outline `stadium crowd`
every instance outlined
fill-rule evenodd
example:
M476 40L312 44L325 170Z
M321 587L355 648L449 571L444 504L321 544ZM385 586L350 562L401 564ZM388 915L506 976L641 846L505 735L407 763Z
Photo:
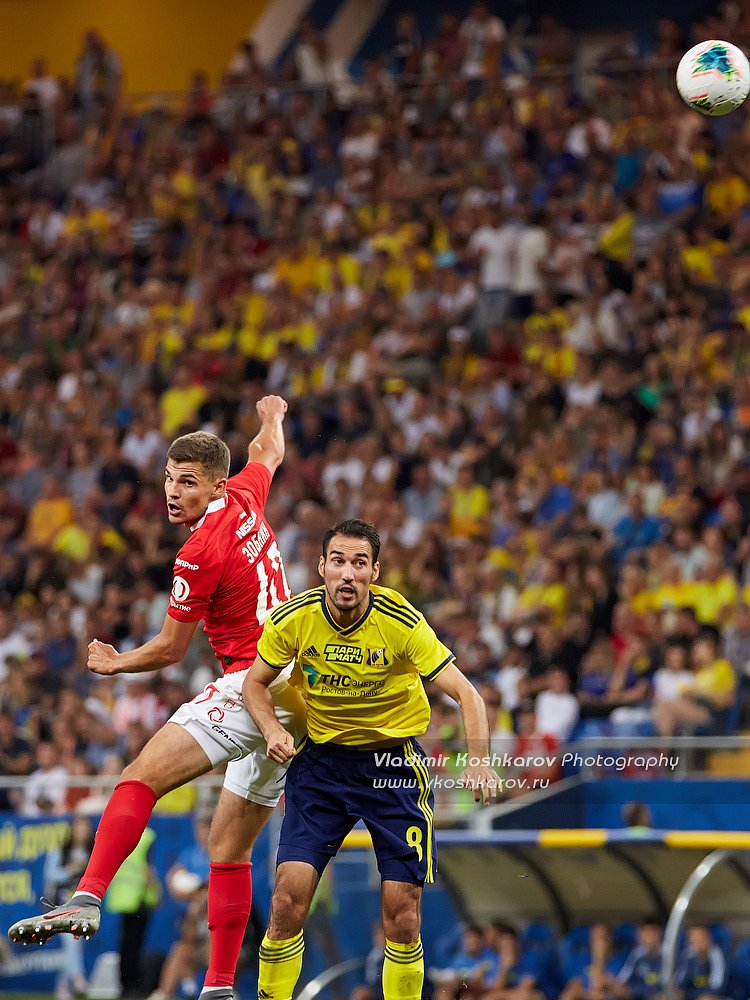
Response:
M658 22L651 56L624 70L627 45L613 47L579 80L564 73L573 39L550 19L523 53L506 44L506 26L478 2L461 24L446 14L429 38L404 14L393 48L354 79L328 55L324 36L303 24L288 80L260 63L251 41L242 44L217 88L197 72L180 107L124 99L118 57L94 31L88 34L72 78L54 79L38 59L25 83L2 82L0 95L0 775L32 774L19 799L24 814L71 809L88 790L67 788L65 775L117 774L173 710L215 675L207 644L198 638L184 662L155 675L94 679L85 669L86 644L93 636L125 650L150 638L163 619L179 537L165 519L161 480L167 444L184 429L207 428L227 439L238 470L254 427L254 400L269 390L289 399L288 450L268 507L294 594L314 585L321 532L336 519L359 515L377 525L384 539L382 579L423 610L486 699L496 733L522 749L557 746L575 733L731 732L745 724L740 691L750 680L750 460L745 453L750 421L750 123L745 110L726 120L706 120L682 106L667 71L689 42L670 21ZM694 32L747 44L750 25L731 3ZM429 738L450 747L457 717L437 702Z

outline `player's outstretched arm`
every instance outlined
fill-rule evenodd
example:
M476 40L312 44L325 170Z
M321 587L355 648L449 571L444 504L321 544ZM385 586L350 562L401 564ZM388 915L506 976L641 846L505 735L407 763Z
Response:
M279 763L283 763L291 759L295 753L293 736L280 724L274 712L273 701L268 687L278 676L278 671L270 667L259 655L245 678L242 691L243 701L267 743L267 757Z
M497 794L499 782L498 776L490 764L489 727L486 706L481 696L457 667L455 663L451 663L435 678L434 683L458 703L461 711L470 763L462 776L466 786L473 790L475 800L488 804Z
M95 639L89 644L87 665L90 671L104 675L134 672L150 672L178 662L185 656L198 621L180 622L167 615L160 633L150 641L126 653L120 653L112 646Z
M270 395L261 398L256 404L256 409L262 424L258 433L248 446L248 461L258 462L266 466L269 470L273 474L282 462L285 454L285 443L283 429L283 420L288 408L286 401L280 396Z

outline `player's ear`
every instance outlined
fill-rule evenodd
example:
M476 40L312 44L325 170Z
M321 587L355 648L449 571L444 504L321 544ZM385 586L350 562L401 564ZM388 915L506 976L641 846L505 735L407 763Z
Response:
M321 555L319 559L318 568L319 577L324 578L324 569L325 561L323 556Z
M373 573L371 582L375 582L379 578L379 574L380 568L379 561L376 561L373 565Z
M226 477L222 477L214 482L212 494L213 499L217 499L225 494L227 480Z

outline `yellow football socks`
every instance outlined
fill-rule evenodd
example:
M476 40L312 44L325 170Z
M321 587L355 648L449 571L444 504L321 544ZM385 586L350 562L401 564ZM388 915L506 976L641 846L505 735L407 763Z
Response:
M259 952L260 964L259 968L258 995L259 1000L290 1000L302 970L304 947L303 931L300 931L294 938L283 940L270 940L266 934L263 939Z
M424 959L421 938L414 942L406 944L386 940L382 980L384 1000L420 1000L422 992L424 976Z

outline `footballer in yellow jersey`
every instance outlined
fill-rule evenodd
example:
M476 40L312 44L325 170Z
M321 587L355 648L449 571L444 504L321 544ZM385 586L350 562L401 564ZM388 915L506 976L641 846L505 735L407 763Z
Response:
M282 669L297 659L290 679L306 699L308 734L315 743L336 743L354 746L394 739L403 740L425 733L431 715L422 680L434 680L454 659L454 655L442 644L426 621L400 594L387 588L371 586L366 608L360 619L344 629L338 625L327 608L325 587L310 590L280 606L267 618L257 651L269 666Z
M260 950L259 996L290 1000L301 968L303 944L302 925L321 874L355 823L362 819L371 835L382 883L382 915L386 941L383 983L385 1000L420 1000L423 977L420 912L422 885L434 879L436 856L433 831L434 802L426 756L415 738L427 730L430 712L422 681L431 681L456 700L461 709L469 754L476 762L464 773L464 781L486 804L497 791L497 775L480 759L489 757L489 732L486 705L422 615L397 592L378 586L380 538L372 524L349 519L326 532L318 569L324 585L297 596L271 613L258 644L258 656L243 683L243 699L266 741L269 759L282 763L290 760L285 787L285 811L277 857L277 875L268 930ZM275 716L269 685L295 659L292 681L306 701L309 736L295 753L294 741Z

